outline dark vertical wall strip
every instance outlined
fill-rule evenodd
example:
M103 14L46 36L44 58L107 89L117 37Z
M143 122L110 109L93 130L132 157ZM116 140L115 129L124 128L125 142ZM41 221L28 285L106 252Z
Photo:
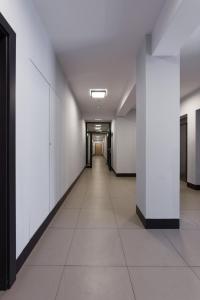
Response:
M3 16L0 13L0 173L1 171L0 178L0 289L5 290L11 287L16 277L16 226L15 183L15 72L16 50L16 38L15 34Z
M183 181L187 182L187 168L188 170L187 161L188 152L187 145L188 141L187 132L187 115L185 115L180 118L180 177Z

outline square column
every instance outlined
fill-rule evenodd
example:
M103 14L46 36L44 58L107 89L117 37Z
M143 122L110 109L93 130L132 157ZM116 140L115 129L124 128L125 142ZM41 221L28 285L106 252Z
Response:
M136 123L137 149L136 153L137 171L137 179L136 183L137 195L137 212L145 227L148 228L179 228L180 206L180 57L156 57L151 55L151 37L147 36L137 58L136 99Z

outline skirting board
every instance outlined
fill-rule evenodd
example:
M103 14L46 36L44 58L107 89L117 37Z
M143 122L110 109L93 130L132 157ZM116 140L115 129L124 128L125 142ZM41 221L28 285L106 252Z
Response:
M52 220L56 213L63 203L67 196L70 192L82 174L85 169L85 166L81 172L62 197L54 208L49 214L42 224L33 236L24 249L17 259L16 262L16 271L18 272L21 268L30 254L37 243Z
M187 186L192 189L195 190L200 190L200 185L197 185L187 182Z
M111 168L114 173L117 177L136 177L136 173L118 173L112 168Z
M138 207L137 205L136 208L136 212L142 223L146 229L179 229L180 227L180 220L178 219L146 219Z

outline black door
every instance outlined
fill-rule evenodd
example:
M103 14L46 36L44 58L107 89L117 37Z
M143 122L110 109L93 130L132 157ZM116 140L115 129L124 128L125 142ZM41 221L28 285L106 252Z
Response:
M0 289L3 290L7 289L12 285L15 280L16 274L16 231L15 216L16 212L15 205L15 56L16 50L15 46L16 42L15 34L1 14L0 15Z
M185 117L181 117L180 124L180 176L181 180L187 182L187 116L183 116Z
M112 132L108 133L107 138L107 162L109 170L113 169L112 168L112 164L111 151L111 143L112 145L111 138L111 133Z
M88 132L86 135L86 167L88 168L92 168L92 133Z

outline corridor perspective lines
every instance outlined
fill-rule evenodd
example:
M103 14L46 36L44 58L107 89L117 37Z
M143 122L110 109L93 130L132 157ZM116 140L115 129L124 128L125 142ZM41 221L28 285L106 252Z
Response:
M136 203L135 178L116 177L107 167L105 161L102 157L95 157L92 169L86 169L72 190L18 275L17 280L11 290L1 293L0 299L7 300L120 300L200 300L200 215L199 192L190 190L181 182L181 230L145 230L136 214Z

